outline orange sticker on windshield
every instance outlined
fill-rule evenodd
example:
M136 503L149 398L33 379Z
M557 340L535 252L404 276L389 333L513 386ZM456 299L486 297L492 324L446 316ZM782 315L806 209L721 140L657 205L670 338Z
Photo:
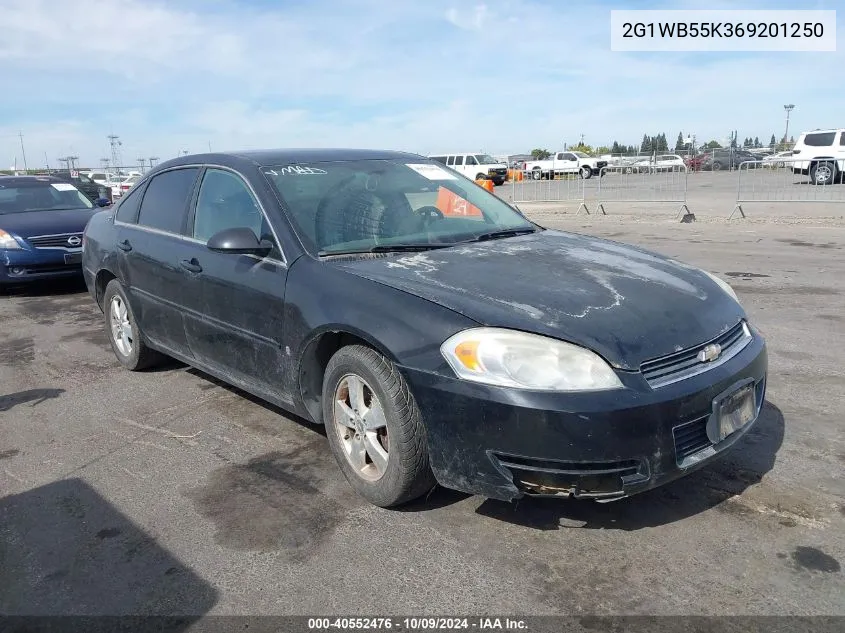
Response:
M447 188L441 186L438 190L438 194L436 202L436 207L442 212L444 216L455 217L483 217L481 210Z

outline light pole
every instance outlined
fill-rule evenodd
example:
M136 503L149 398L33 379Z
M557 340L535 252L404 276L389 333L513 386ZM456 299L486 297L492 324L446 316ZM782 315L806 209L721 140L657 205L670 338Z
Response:
M790 113L796 106L793 104L787 104L783 106L786 112L786 126L785 133L783 139L783 144L787 143L789 137L788 136L789 119Z

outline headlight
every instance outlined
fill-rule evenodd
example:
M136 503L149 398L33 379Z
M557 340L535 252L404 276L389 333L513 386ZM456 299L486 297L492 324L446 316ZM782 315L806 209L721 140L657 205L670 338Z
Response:
M727 282L720 278L707 271L702 271L716 283L730 296L738 303L741 303L736 293L733 289Z
M476 328L463 331L449 338L441 347L441 353L458 376L463 379L492 385L546 391L581 391L615 389L623 386L615 373L603 359L587 349L543 336L496 328Z
M20 244L16 241L14 237L7 232L0 229L0 249L19 249L21 248Z

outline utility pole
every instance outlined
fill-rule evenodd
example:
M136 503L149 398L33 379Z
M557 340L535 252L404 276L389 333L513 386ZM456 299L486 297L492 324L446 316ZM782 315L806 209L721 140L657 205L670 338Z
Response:
M143 174L145 170L145 159L142 157L140 157L136 159L138 162L140 166L141 173Z
M159 159L159 157L155 156L153 156L148 158L150 164L151 170L155 165L155 164Z
M109 168L110 159L108 158L101 158L100 161L102 165L105 172L108 172Z
M24 169L25 173L28 173L27 163L26 158L23 140L23 136L22 131L19 131L20 144L21 146L22 154L24 165Z
M49 162L46 151L45 152L45 165L48 172L50 171Z
M118 169L122 166L122 159L120 155L120 148L122 144L117 135L112 134L107 137L110 143L112 164L113 168Z
M786 112L786 126L785 133L783 139L783 144L786 144L788 137L789 139L788 132L790 112L795 108L795 104L787 104L783 106Z

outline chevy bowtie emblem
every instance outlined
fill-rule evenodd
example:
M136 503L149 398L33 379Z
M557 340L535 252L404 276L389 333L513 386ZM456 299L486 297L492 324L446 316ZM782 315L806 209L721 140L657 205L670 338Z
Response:
M720 344L710 344L705 347L698 353L697 358L700 362L710 362L716 360L720 355L722 350Z

